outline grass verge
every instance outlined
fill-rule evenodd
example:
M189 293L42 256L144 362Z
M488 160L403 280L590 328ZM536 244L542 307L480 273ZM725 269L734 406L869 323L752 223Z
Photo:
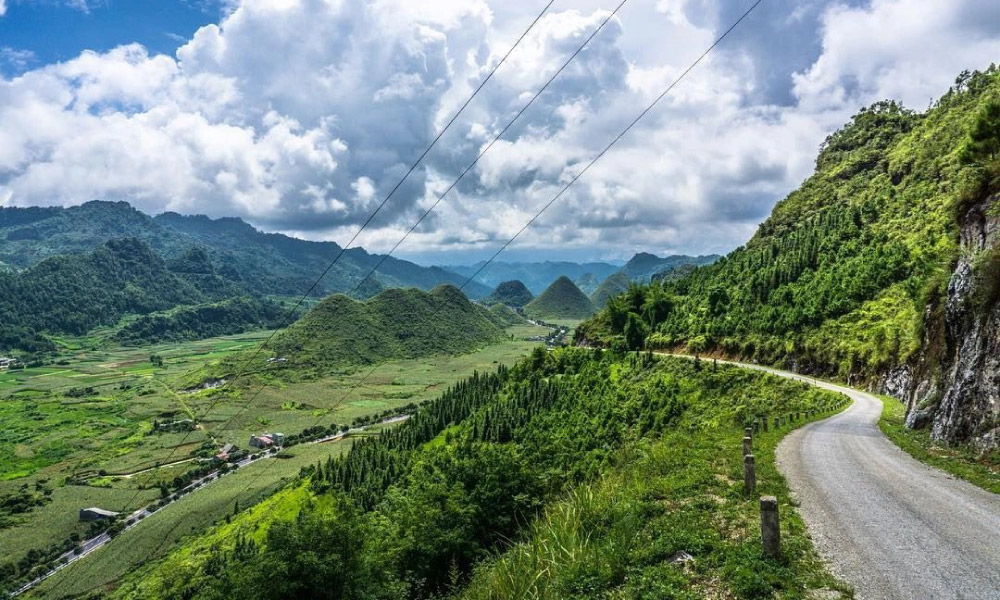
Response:
M741 442L744 430L730 426L709 426L696 429L677 428L655 441L642 442L621 455L619 464L594 483L578 487L560 501L550 504L541 518L532 525L523 540L477 571L467 589L455 597L464 600L621 598L694 600L704 598L767 599L854 598L850 586L832 576L815 550L774 459L777 443L792 429L836 413L832 411L756 435L754 442L758 486L753 495L744 493ZM765 494L778 497L783 555L772 559L762 554L758 499Z
M879 422L879 426L883 433L895 444L914 458L924 463L945 471L993 493L1000 494L1000 452L996 451L983 454L967 446L947 447L932 439L927 429L918 430L910 429L905 426L905 406L897 400L879 395L884 407Z

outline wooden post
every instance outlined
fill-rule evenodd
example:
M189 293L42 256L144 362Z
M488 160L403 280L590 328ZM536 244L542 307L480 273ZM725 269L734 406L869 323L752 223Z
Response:
M744 437L742 441L743 457L752 454L752 437Z
M751 454L744 456L744 484L745 492L748 496L753 494L756 486L755 463L755 459L754 455Z
M773 496L761 496L760 501L762 543L764 554L770 557L777 557L780 553L780 531L777 499Z

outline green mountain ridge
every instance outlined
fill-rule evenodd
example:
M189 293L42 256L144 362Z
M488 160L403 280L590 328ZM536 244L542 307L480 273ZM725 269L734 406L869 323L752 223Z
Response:
M589 298L566 276L562 276L552 283L544 292L524 306L524 312L530 316L545 319L583 319L593 314L594 308Z
M220 274L259 294L295 295L304 293L342 248L337 243L306 241L281 234L261 232L239 218L212 219L203 215L185 215L169 212L152 217L141 212L126 202L92 201L74 207L0 207L0 265L14 270L27 268L55 255L87 253L112 239L128 237L139 238L167 260L176 258L195 248L203 248ZM425 267L389 256L374 276L374 290L390 287L417 287L429 289L441 284L464 285L465 277L438 267ZM359 248L348 250L313 292L316 297L352 289L382 257ZM489 294L490 288L471 281L464 289L473 299Z

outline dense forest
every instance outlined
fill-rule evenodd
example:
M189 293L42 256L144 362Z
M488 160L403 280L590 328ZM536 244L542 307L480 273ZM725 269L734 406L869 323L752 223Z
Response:
M677 430L688 445L698 439L717 446L719 435L742 435L742 426L762 415L827 406L836 401L832 394L759 373L644 355L626 356L574 349L546 352L540 348L517 366L471 377L419 409L409 421L377 437L357 442L346 456L319 464L303 473L305 489L293 487L287 499L297 505L245 515L135 577L116 592L120 598L439 598L459 593L474 572L487 580L495 557L501 556L553 500L615 471L630 451ZM809 583L797 573L812 559L807 545L790 544L786 561L774 564L749 551L753 540L729 541L704 517L692 522L688 509L664 510L685 494L705 492L678 479L664 497L650 498L639 514L605 514L608 527L620 516L632 524L657 523L639 536L654 545L602 565L596 564L555 585L553 598L621 594L625 597L667 597L641 593L680 580L693 591L708 577L722 578L716 583L750 598L768 597L778 590L798 598ZM699 554L708 572L663 571L663 560L682 548ZM595 541L608 530L596 522L583 524ZM667 518L688 523L685 530L662 528ZM254 520L272 512L295 515L289 518ZM727 569L712 568L713 560L727 563ZM701 475L712 480L711 469Z
M113 339L126 346L165 342L175 342L236 334L255 329L269 329L283 327L294 320L294 315L289 314L289 309L278 302L243 296L214 303L183 307L164 313L155 313L142 316L124 325L114 334Z
M49 258L20 273L0 272L0 319L4 324L0 338L0 348L39 351L51 349L53 345L40 333L82 335L96 327L114 325L126 314L142 314L169 309L179 305L200 303L220 299L240 293L241 289L217 273L204 252L195 248L171 261L164 260L144 243L134 238L125 238L107 242L95 251L80 255L66 255Z
M578 329L578 340L585 343L660 348L684 347L693 354L713 351L773 363L788 363L802 370L842 375L875 373L906 360L920 344L927 311L940 310L950 270L958 251L958 217L968 205L1000 190L998 147L1000 143L1000 70L992 66L987 72L963 73L949 92L925 113L915 113L892 101L879 102L861 111L844 128L827 137L817 158L815 174L781 202L748 243L712 265L698 268L686 277L633 287L611 301L605 310Z

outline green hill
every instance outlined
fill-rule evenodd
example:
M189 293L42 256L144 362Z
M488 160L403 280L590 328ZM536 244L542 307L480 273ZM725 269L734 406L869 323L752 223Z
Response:
M743 247L679 280L660 282L631 291L577 330L578 339L609 344L621 339L628 346L685 347L691 352L718 351L734 356L857 381L865 379L907 401L914 422L934 420L934 435L955 441L990 435L989 378L997 372L980 353L963 357L962 370L983 373L981 381L964 382L950 379L955 356L947 348L982 347L997 343L993 321L984 321L1000 299L1000 243L996 238L996 194L1000 189L1000 71L993 66L986 73L962 74L952 89L923 114L910 111L893 102L879 102L859 112L846 126L826 139L817 158L815 173L783 200Z
M628 277L624 272L620 271L605 279L589 298L596 309L602 309L612 297L616 296L628 289L630 282Z
M541 294L524 307L525 313L531 316L546 319L583 319L593 314L594 310L591 302L568 277L562 276L555 281Z
M482 306L473 304L454 286L441 286L429 292L413 289L389 289L366 301L360 301L338 294L324 299L299 320L277 336L270 346L276 357L286 358L298 367L304 364L320 371L352 365L371 364L387 359L404 359L445 353L450 354L468 352L499 340L503 335L499 316Z
M484 299L484 303L492 305L500 303L511 307L518 308L523 307L533 299L533 295L521 281L517 280L513 280L500 283L492 293Z

